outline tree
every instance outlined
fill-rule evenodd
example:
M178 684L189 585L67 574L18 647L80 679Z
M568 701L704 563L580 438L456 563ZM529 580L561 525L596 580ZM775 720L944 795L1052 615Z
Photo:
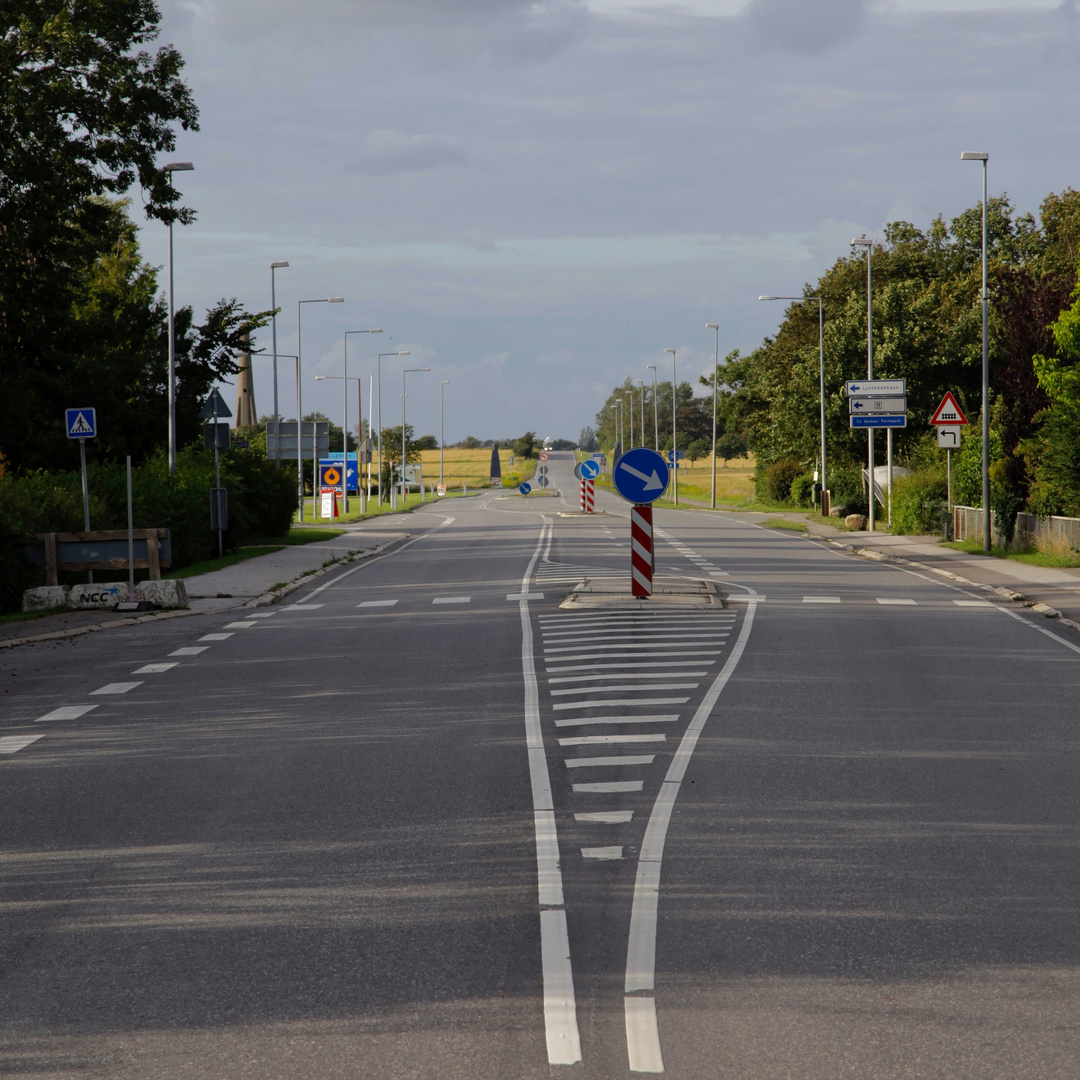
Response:
M745 438L739 431L726 431L717 439L717 453L723 460L725 468L728 467L728 462L732 459L747 457L747 446Z
M582 428L579 435L578 448L586 452L592 452L599 449L599 444L597 440L596 433L590 425Z
M384 497L388 497L391 480L391 461L395 467L400 468L402 451L401 425L390 428L382 428L382 486ZM405 428L407 444L407 465L419 462L421 458L420 451L414 440L414 430L412 425L406 424Z
M692 463L705 457L709 454L710 446L710 442L703 439L695 439L688 444L686 451L686 456Z
M520 438L514 441L512 448L515 458L519 457L523 459L528 459L534 456L537 450L538 444L537 438L535 432L529 431Z
M435 435L429 434L419 437L415 442L415 447L417 451L432 451L440 449Z
M197 109L180 76L182 57L169 45L151 54L141 47L156 37L160 15L152 0L110 0L93 4L71 0L12 0L0 16L0 452L16 468L55 463L60 449L38 439L42 419L53 415L79 386L80 374L102 389L117 386L106 362L95 362L108 321L96 318L85 292L89 281L106 293L129 271L122 266L134 240L119 235L115 197L139 181L149 217L184 222L193 220L156 160L175 146L174 126L197 130ZM133 327L123 320L115 324L116 338L106 342L114 356L144 351L150 330L141 314ZM142 295L153 282L142 270L130 279ZM103 266L114 253L121 263ZM83 342L88 328L96 340Z

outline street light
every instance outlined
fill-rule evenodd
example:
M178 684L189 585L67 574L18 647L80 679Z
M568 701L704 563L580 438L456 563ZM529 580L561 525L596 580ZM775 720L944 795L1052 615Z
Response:
M343 513L348 513L347 464L347 435L348 431L347 416L347 339L350 334L382 334L382 329L373 329L346 331L344 335L343 408L343 463L342 476L343 498ZM358 446L360 441L359 437L362 432L362 403L360 395L360 388L358 379ZM360 462L358 453L358 492L360 487ZM361 511L363 511L363 499L361 499Z
M657 385L657 365L647 365L647 368L653 371L654 409L654 428L655 450L659 453L658 428L658 408Z
M409 373L430 372L431 368L417 368L415 369L403 369L402 375L403 379L402 402L402 424L401 428L402 440L401 472L402 484L402 497L403 507L407 497L407 486L405 470L407 455L406 416L406 375ZM422 497L422 485L421 487L421 499Z
M992 548L992 535L989 470L989 373L988 350L988 302L987 279L987 171L988 153L967 151L961 153L961 160L982 161L983 185L982 210L982 271L981 294L982 320L982 475L983 539L984 553L989 554Z
M631 390L630 396L623 400L628 401L629 405L630 431L630 447L633 448L634 444L634 425L633 394Z
M276 269L289 267L289 263L285 261L275 261L270 263L272 300L272 340L273 362L273 390L274 420L275 424L280 422L278 387L278 371L277 360L278 356L276 338L276 317L277 309L276 305L275 274ZM280 429L278 443L274 459L280 459Z
M872 286L871 265L872 241L864 235L851 241L852 247L861 247L865 249L867 266L867 290L868 294L867 305L867 359L868 381L873 381L872 320ZM874 428L868 428L869 500L868 531L875 532L876 498L874 439Z
M444 446L444 405L445 387L450 380L442 380L440 387L440 476L439 487L444 488L443 454Z
M676 367L676 349L667 347L664 352L672 354L673 372L672 382L673 398L672 404L673 420L672 476L673 490L673 505L678 506L678 453L676 431L676 406L677 402Z
M644 389L645 385L642 380L635 380L640 388L640 428L641 432L642 446L646 445L645 444L644 405Z
M297 345L298 349L297 360L297 411L298 433L298 459L299 521L303 522L304 497L303 486L302 435L303 420L302 415L301 370L302 342L301 329L301 305L307 303L343 303L343 297L330 297L300 300L297 301L297 318L298 330ZM315 517L316 489L318 482L317 441L313 419L313 518Z
M708 323L705 328L713 328L715 332L715 342L713 384L714 384L712 426L712 460L711 483L711 508L716 509L716 451L717 429L717 398L718 376L718 348L719 324Z
M174 474L176 469L177 442L176 437L176 383L175 360L175 321L173 271L173 219L170 214L168 225L169 334L168 347L168 459L170 475ZM174 162L163 165L163 170L168 174L170 191L172 191L172 174L177 171L193 171L195 166L190 162Z
M379 506L382 506L382 433L381 410L381 359L385 356L393 356L410 355L410 351L397 351L393 352L381 353L377 355L377 393L378 403L377 407L378 419L378 492Z
M825 379L824 370L823 327L823 301L821 296L799 297L764 295L758 297L759 301L773 301L780 300L796 302L805 302L816 301L819 309L819 369L820 391L820 443L821 465L821 509L823 517L829 513L826 461Z

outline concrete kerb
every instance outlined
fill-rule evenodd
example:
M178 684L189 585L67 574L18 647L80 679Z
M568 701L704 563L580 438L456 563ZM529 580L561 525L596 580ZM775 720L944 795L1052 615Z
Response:
M0 648L9 648L24 644L75 637L87 633L119 627L130 626L145 622L190 616L201 613L193 610L172 610L116 620L110 622L77 627L65 630L8 639L0 640Z

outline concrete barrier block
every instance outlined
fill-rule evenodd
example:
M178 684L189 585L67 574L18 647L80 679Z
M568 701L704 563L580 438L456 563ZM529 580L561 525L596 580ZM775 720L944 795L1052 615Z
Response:
M69 586L43 586L25 590L22 599L22 611L27 612L47 610L53 608L66 606L68 602Z
M112 582L99 584L82 584L72 587L68 600L69 606L76 609L110 609L117 603L128 600L129 592L127 582Z
M162 608L189 608L189 603L184 581L179 579L169 579L156 581L144 581L137 584L135 588L135 599L148 601Z

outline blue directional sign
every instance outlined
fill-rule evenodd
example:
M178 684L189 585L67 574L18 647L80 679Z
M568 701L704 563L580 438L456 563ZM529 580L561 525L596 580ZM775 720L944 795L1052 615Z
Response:
M640 505L651 503L660 497L667 488L670 473L668 466L661 455L648 448L640 447L626 451L620 458L612 473L613 483L620 495L629 502Z
M519 486L519 490L522 495L527 495L531 490L531 486L528 482L524 482Z
M67 437L74 439L84 439L96 437L96 410L92 408L65 409L65 421Z
M667 459L669 463L672 463L685 458L685 450L669 450L667 454Z
M346 475L350 493L358 492L359 484L357 458L357 452L349 452L348 457ZM320 457L320 470L330 467L335 467L339 474L339 478L333 483L325 483L321 486L330 487L340 487L340 475L342 459L342 452L331 452L324 457Z
M850 428L907 428L907 414L851 414L850 419Z
M584 479L594 479L600 474L600 463L593 459L587 459L580 463L581 474Z

